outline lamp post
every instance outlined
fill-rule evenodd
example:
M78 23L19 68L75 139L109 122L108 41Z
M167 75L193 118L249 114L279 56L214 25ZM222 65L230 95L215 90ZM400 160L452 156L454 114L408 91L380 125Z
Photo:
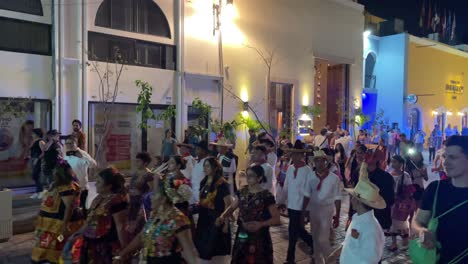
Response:
M219 85L221 100L221 110L220 117L221 123L223 123L224 105L224 73L223 52L222 29L222 23L221 18L223 6L223 0L219 0L218 3L213 3L213 37L218 30L218 44L219 72L220 78ZM233 0L226 0L226 6L233 5Z

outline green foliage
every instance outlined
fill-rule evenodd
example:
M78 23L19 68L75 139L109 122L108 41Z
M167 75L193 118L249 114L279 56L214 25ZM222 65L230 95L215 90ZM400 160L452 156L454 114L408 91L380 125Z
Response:
M176 107L173 105L169 105L164 111L157 115L155 119L157 120L161 120L168 121L172 119L173 118L175 118L176 114Z
M218 120L214 120L211 124L212 131L216 133L216 134L220 134L233 143L236 141L236 129L240 124L238 121L234 120L230 122L226 122L222 123Z
M246 126L247 128L247 129L251 130L251 129L256 133L260 132L263 128L267 128L268 126L269 125L265 123L257 120L255 120L249 116L244 117L241 112L240 114L239 112L238 118L239 122L238 123Z
M361 107L360 107L356 109L355 109L354 113L350 120L350 122L360 127L364 124L368 122L370 119L370 117L369 116L364 114Z
M138 104L136 108L137 112L141 113L142 117L141 122L138 126L140 128L148 128L147 120L152 119L157 119L157 118L152 110L150 106L151 105L151 101L152 91L153 90L152 86L147 83L140 80L136 80L135 82L136 86L140 88L141 89L137 100Z
M317 105L313 105L315 106L302 106L302 113L307 115L316 116L320 115L321 111L320 107Z
M203 126L199 125L194 125L192 126L193 128L193 132L195 135L203 138L204 137L208 134L209 130L209 129Z
M192 105L193 108L198 110L200 114L199 119L204 120L209 119L211 115L212 111L212 107L208 104L204 102L199 98L198 97L193 100Z

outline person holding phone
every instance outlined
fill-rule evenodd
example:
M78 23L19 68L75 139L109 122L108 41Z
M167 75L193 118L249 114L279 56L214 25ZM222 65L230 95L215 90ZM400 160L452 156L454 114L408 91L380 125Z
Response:
M64 158L70 165L75 172L79 182L81 190L80 199L80 206L82 209L85 216L86 216L86 202L88 195L88 181L88 169L96 167L97 165L96 161L85 151L78 147L78 139L74 136L70 136L65 140L66 154Z

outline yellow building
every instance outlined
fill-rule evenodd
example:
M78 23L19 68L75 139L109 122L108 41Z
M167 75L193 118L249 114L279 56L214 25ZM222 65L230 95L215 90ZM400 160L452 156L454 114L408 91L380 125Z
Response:
M424 130L428 134L431 132L435 124L439 124L440 127L445 129L449 124L453 128L457 125L459 133L467 124L468 100L468 93L464 91L465 81L465 74L468 74L468 53L440 43L412 36L410 36L408 51L407 90L407 95L416 95L418 99L415 104L407 103L408 122L407 126Z

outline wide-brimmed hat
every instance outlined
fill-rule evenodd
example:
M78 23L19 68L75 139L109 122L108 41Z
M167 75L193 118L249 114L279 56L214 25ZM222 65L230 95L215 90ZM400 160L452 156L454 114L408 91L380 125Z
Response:
M312 150L310 149L305 149L304 145L301 140L296 140L296 142L294 144L293 148L285 148L284 150L285 152L296 153L301 153L312 152Z
M208 147L208 142L206 140L202 140L197 143L192 144L194 145L194 146L204 150L208 152L210 151Z
M347 188L344 190L350 194L361 202L373 208L378 209L382 209L386 208L386 202L379 193L379 188L369 180L368 175L367 167L367 163L363 162L361 165L360 171L359 180L355 188Z
M313 151L312 161L313 160L320 158L325 158L328 162L332 162L333 158L325 153L323 150L319 150L317 151Z
M217 146L232 147L233 145L228 139L224 137L222 137L218 138L215 142L211 142L210 144Z
M184 147L192 149L194 146L194 145L186 143L177 143L176 145L179 147Z

